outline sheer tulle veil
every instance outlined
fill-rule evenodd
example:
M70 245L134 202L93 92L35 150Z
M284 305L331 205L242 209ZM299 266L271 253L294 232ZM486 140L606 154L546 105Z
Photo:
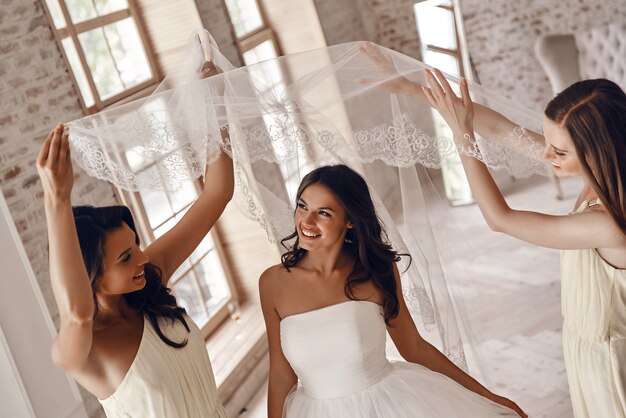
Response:
M358 41L286 56L240 68L230 65L206 31L198 31L189 38L189 61L167 77L153 95L68 123L73 158L88 174L128 190L164 189L175 190L184 182L202 176L206 165L212 163L222 149L233 157L236 181L235 199L241 211L261 225L274 243L293 232L294 195L301 178L316 166L340 163L349 165L365 177L391 243L397 251L410 253L413 259L409 267L405 260L399 264L405 298L422 335L455 362L478 378L485 378L472 327L466 323L460 298L455 295L453 282L463 280L463 259L473 253L446 238L460 233L448 213L448 206L436 188L440 168L457 164L459 151L480 159L493 169L503 169L517 177L549 173L539 157L540 151L526 133L526 129L537 130L542 117L476 85L469 85L473 100L498 110L520 126L501 138L480 138L473 148L459 148L427 103L406 96L389 93L382 86L400 76L423 84L423 63L384 47L378 49L393 65L393 71L381 72L360 51ZM209 58L224 72L207 79L198 79L198 68ZM458 89L458 78L447 76L454 89Z

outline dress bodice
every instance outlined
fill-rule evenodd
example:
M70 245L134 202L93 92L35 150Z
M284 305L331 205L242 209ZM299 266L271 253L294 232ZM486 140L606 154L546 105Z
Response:
M283 352L301 381L303 391L312 398L323 399L335 398L349 395L372 385L387 375L391 368L385 354L386 328L381 308L378 304L367 301L348 301L308 312L289 316L283 319L280 324L281 342Z
M561 255L562 311L566 326L570 332L588 340L605 341L612 339L626 339L626 270L618 269L612 266L602 258L596 249L579 249L577 250L562 250ZM598 203L584 201L574 213L580 213L588 207Z
M564 317L563 338L564 356L574 416L578 418L613 417L626 417L626 270L618 269L612 266L602 258L596 249L590 249L564 250L561 254L562 312ZM584 200L576 212L580 213L592 204Z
M596 249L582 249L580 250L563 250L561 256L562 302L562 311L566 327L580 337L591 340L604 341L611 339L626 339L626 270L618 269L608 264L598 253Z
M159 318L159 324L162 332L173 341L179 342L187 339L187 345L181 348L173 348L162 341L148 319L144 317L144 327L141 341L135 358L122 382L112 396L100 401L108 418L142 417L149 418L226 418L223 407L219 401L212 369L202 334L191 318L184 316L191 331L189 333L181 322Z

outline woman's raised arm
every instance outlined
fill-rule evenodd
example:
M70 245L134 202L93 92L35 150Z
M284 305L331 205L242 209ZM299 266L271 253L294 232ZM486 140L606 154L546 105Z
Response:
M56 365L67 372L78 371L84 366L91 350L93 327L93 317L95 308L90 281L84 264L77 233L70 198L73 182L73 171L68 140L61 123L48 136L42 147L37 160L37 169L43 186L49 245L49 264L51 285L60 316L60 330L53 342L52 357Z
M472 192L473 196L490 228L528 242L545 247L560 249L615 248L624 246L626 239L618 226L611 217L599 211L594 211L568 216L556 216L537 212L517 210L510 208L486 166L481 161L461 154L461 158ZM473 146L474 137L473 124L474 116L473 107L466 81L461 82L462 98L457 97L441 73L427 71L426 76L431 89L422 89L432 106L438 110L454 132L455 139L465 147Z

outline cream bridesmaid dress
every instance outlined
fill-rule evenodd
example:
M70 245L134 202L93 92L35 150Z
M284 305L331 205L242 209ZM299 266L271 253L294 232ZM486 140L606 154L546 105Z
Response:
M564 355L573 409L576 418L626 418L626 270L616 269L601 258L596 249L583 249L581 250L564 250L561 254L562 304L564 343ZM584 201L575 213L580 213L597 202Z
M185 317L190 329L189 333L179 321L172 322L164 319L159 319L160 328L167 337L176 342L188 340L187 346L180 348L170 347L161 340L147 318L144 316L144 330L138 351L130 368L122 382L112 396L100 401L108 418L226 418L226 414L218 398L213 372L204 340L199 329L189 317Z

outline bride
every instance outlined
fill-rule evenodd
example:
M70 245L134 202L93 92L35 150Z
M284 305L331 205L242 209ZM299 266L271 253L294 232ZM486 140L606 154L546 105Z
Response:
M282 263L268 268L260 278L260 296L268 334L270 358L268 413L270 418L347 417L465 417L527 416L514 402L491 392L456 366L445 356L421 337L408 311L402 295L399 271L395 264L404 254L399 254L388 244L366 184L361 176L345 165L319 167L304 177L297 191L297 206L294 218L296 230L281 242L296 240L282 258ZM389 333L400 353L407 362L388 362L385 353L385 330Z

